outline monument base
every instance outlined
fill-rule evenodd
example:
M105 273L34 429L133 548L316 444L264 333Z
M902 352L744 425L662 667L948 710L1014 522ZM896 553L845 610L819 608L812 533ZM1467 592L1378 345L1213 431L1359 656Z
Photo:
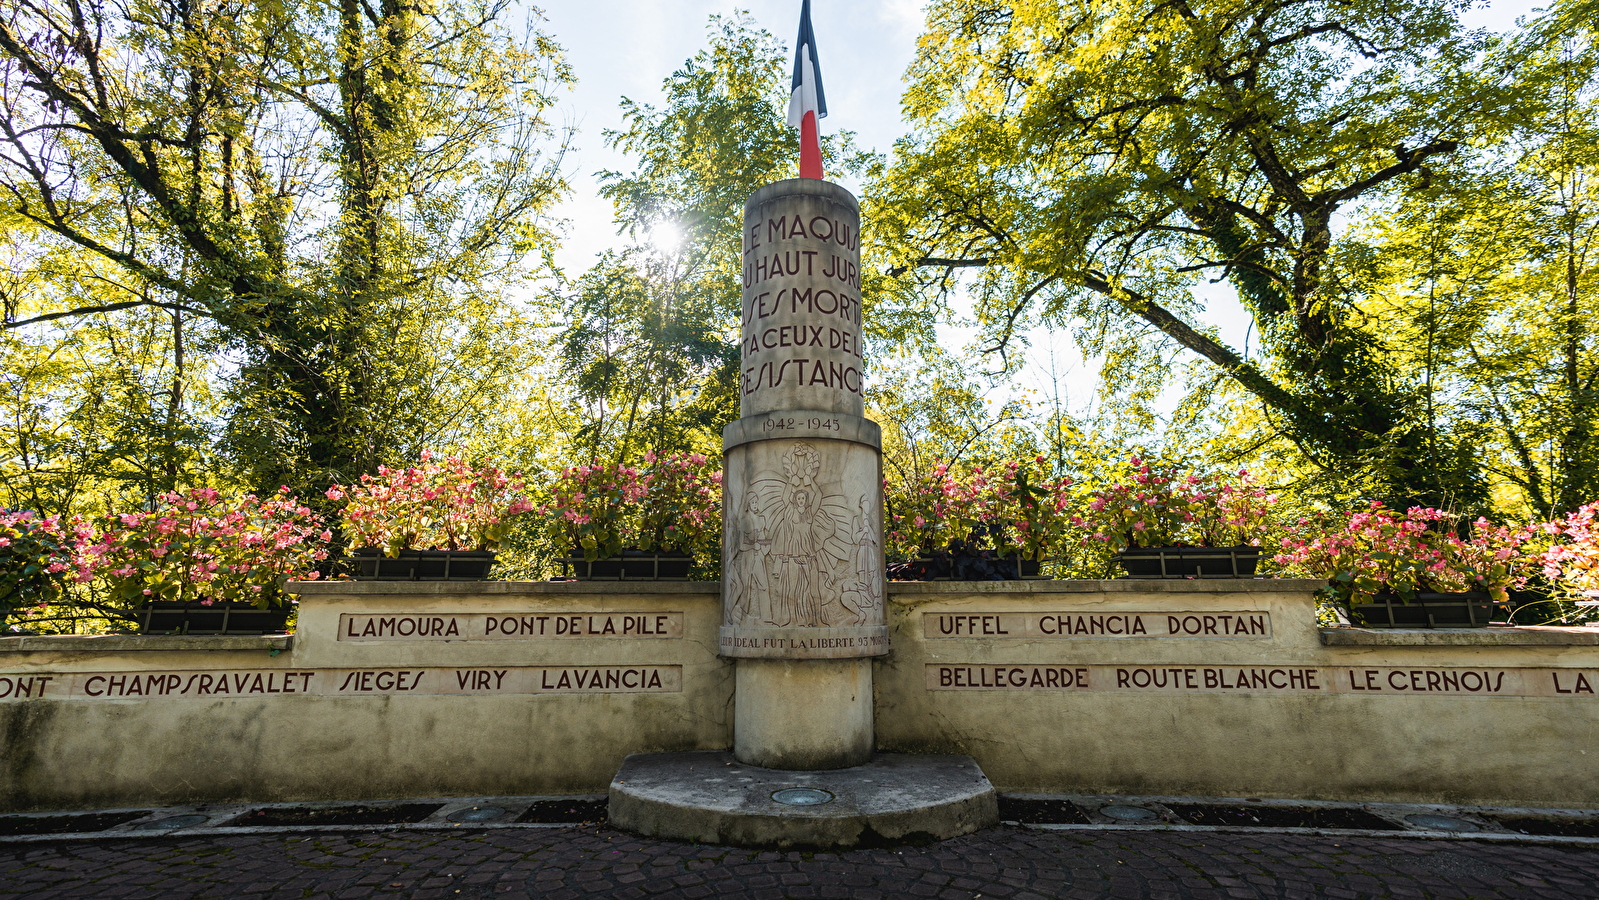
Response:
M874 846L952 838L998 823L997 794L972 757L955 755L879 754L863 766L820 772L785 771L743 765L726 751L704 751L629 755L609 786L609 824L647 836L745 847L820 848Z
M733 752L740 764L787 770L815 770L842 769L867 763L875 746L873 726L873 664L871 658L832 660L738 659L736 666Z

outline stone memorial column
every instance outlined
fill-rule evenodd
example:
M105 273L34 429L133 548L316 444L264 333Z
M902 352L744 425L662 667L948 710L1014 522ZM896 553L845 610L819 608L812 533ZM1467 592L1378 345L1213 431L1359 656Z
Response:
M878 425L864 418L858 202L847 190L823 180L793 179L761 187L746 201L743 242L741 418L724 430L724 507L722 656L737 658L734 730L734 755L745 764L784 769L835 769L866 763L874 748L871 657L887 653L882 536L881 440Z

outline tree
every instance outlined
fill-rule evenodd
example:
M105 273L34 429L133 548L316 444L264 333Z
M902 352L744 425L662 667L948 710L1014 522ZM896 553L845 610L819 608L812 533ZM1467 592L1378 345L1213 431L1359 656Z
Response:
M1428 458L1424 401L1386 351L1383 324L1360 316L1357 290L1338 266L1336 224L1363 204L1427 182L1435 165L1496 126L1515 92L1504 83L1516 60L1480 36L1460 33L1453 4L1440 0L1291 0L1191 2L1052 0L942 0L931 5L905 104L917 131L900 144L897 163L872 189L872 213L901 296L945 296L961 287L960 271L976 270L970 286L993 350L1005 355L1028 322L1075 326L1084 349L1111 355L1176 348L1191 352L1259 400L1276 429L1335 480L1334 490L1479 508L1487 493L1463 447ZM1192 290L1205 277L1227 281L1249 312L1265 354L1251 359L1199 324Z
M516 38L503 24L509 0L459 0L424 6L388 0L375 5L346 0L297 4L175 0L18 0L0 20L0 216L32 226L42 241L80 255L80 269L56 293L76 303L26 310L7 297L6 326L10 330L132 308L156 308L172 312L176 349L186 316L214 321L238 368L226 442L257 489L285 483L313 492L395 457L407 433L436 423L410 405L434 381L473 370L448 358L472 329L494 319L506 287L521 280L527 255L550 249L553 238L544 217L565 188L557 153L546 153L551 89L570 77L556 45L536 30Z
M1522 37L1528 81L1546 86L1524 105L1507 141L1473 148L1422 189L1413 191L1358 230L1347 251L1359 281L1369 286L1360 308L1389 325L1395 355L1404 355L1425 391L1428 435L1448 432L1483 449L1477 458L1508 494L1503 505L1542 519L1571 512L1599 495L1599 298L1595 297L1594 263L1599 244L1599 54L1590 20L1573 29L1558 16L1538 23Z
M717 311L690 304L701 297L679 290L676 256L636 247L609 253L579 279L571 292L556 297L569 323L557 339L561 369L571 377L571 390L590 408L572 438L580 459L599 460L608 456L618 463L632 462L648 451L660 454L697 449L695 444L709 445L726 422L737 416L737 400L723 381L738 371L725 365L729 346Z
M883 464L887 481L898 484L914 484L931 475L938 465L976 464L991 466L1010 457L1031 455L1038 451L1027 404L1019 398L1005 398L1002 386L984 382L973 375L972 361L935 349L925 354L906 354L877 362L867 394L868 415L883 428Z
M729 17L711 16L708 45L663 81L664 103L660 108L622 98L624 129L606 132L606 142L639 160L633 172L602 171L602 194L614 202L619 230L637 240L669 230L677 237L672 247L653 250L640 246L604 257L570 289L551 297L572 324L559 338L564 369L593 411L580 431L588 453L599 458L603 443L620 462L647 447L659 451L719 448L721 428L738 416L740 231L745 198L764 184L797 175L799 140L783 116L789 92L786 48L742 12ZM840 132L824 139L823 156L832 172L860 173L872 158L855 150L850 132Z

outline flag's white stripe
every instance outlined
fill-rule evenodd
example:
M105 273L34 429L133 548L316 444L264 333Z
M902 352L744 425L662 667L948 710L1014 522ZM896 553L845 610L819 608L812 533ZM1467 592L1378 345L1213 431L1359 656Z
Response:
M816 78L808 45L801 45L799 52L801 61L801 84L792 91L788 110L787 123L790 127L800 128L803 121L804 113L808 111L817 112L819 106L816 91Z

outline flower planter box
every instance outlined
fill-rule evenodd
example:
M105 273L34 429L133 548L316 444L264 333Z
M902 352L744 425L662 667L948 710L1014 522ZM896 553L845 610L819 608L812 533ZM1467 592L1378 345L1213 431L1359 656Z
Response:
M351 552L349 557L353 564L353 577L357 580L399 581L485 581L497 557L493 551L403 550L394 558L387 557L377 548L361 548Z
M247 603L217 602L209 605L174 601L153 601L140 610L140 634L180 634L203 635L268 634L284 632L291 608L287 605L259 608Z
M1119 562L1130 578L1166 579L1185 578L1246 578L1255 576L1261 552L1260 548L1246 545L1230 547L1178 547L1128 548L1112 558L1114 562Z
M1371 603L1356 605L1347 610L1351 623L1368 628L1435 628L1486 627L1494 617L1495 607L1487 592L1451 593L1417 593L1414 600L1407 604L1397 593L1382 592Z
M1022 559L1016 556L1000 557L981 554L943 554L889 565L887 575L889 580L904 581L986 581L1013 580L1046 580L1040 573L1042 563L1038 560Z
M561 559L566 576L575 580L687 581L693 564L693 556L680 551L665 551L655 552L632 549L623 549L621 556L596 559L591 562L585 560L579 551L574 550L571 556Z

